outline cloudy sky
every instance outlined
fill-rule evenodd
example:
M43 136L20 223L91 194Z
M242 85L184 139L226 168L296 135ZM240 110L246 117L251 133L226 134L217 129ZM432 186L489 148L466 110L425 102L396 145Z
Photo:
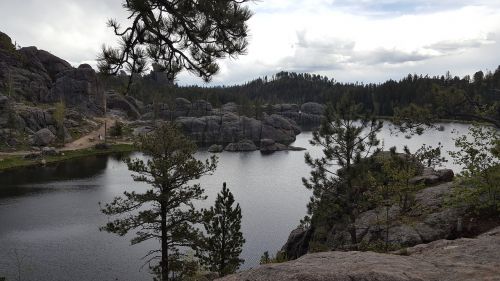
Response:
M455 75L473 74L477 70L495 70L500 63L500 1L495 0L322 0L260 0L249 5L255 14L249 23L251 32L248 54L236 60L221 61L221 72L212 80L213 85L242 83L260 76L271 75L281 70L322 74L343 82L380 82L390 78L399 79L409 73L440 75L449 70ZM13 1L1 0L0 5L0 30L8 34L22 46L34 45L53 53L75 65L85 62L95 65L95 57L103 43L114 43L115 39L105 23L108 18L123 19L125 15L120 0L33 0ZM204 84L201 80L184 72L179 77L179 84Z

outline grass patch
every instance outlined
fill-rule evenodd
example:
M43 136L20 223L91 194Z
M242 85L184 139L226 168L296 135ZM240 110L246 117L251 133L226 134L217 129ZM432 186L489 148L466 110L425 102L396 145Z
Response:
M0 159L0 171L24 167L41 165L41 159L45 160L47 164L60 162L89 156L102 155L106 155L116 153L132 152L136 151L133 145L127 144L113 144L110 148L105 150L101 150L93 148L84 149L80 150L68 151L63 152L63 155L53 156L45 156L40 159L31 160L27 159L24 159L24 156L12 156Z

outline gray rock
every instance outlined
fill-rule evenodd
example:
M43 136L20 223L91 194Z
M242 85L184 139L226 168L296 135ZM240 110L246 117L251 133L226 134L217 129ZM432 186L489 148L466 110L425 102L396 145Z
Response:
M442 170L437 170L436 172L439 177L441 182L447 182L452 181L454 177L454 173L453 170L449 169L440 169Z
M43 147L41 150L41 154L44 156L55 156L59 155L59 154L55 148L53 147Z
M300 133L300 128L292 121L279 115L274 114L269 116L265 116L262 122L261 139L272 139L280 143L289 144L295 141L296 137L294 137Z
M117 110L122 111L130 118L135 120L136 119L140 118L141 115L138 108L122 95L112 92L108 92L106 95L106 100L107 108L111 110Z
M144 136L150 133L154 130L154 128L150 126L141 126L134 129L132 134L135 136Z
M192 105L190 101L186 99L182 98L176 98L175 101L175 116L190 116L189 114L191 110Z
M258 150L255 144L250 140L242 140L236 143L230 143L230 144L226 146L225 151L234 152L246 152Z
M267 146L271 146L275 144L276 142L275 140L271 139L261 139L260 141L261 147L264 146L264 147Z
M213 144L215 145L213 145L208 148L208 152L213 153L220 153L224 151L224 147L221 145Z
M279 151L284 151L288 150L289 147L283 144L274 142L276 143L274 143L269 145L262 144L262 141L261 144L260 151L264 153L269 153Z
M297 104L277 104L272 107L274 112L280 114L278 113L293 112L298 112L299 110L299 108Z
M231 102L229 103L227 103L222 106L222 111L225 112L237 113L238 111L239 106L235 103Z
M19 120L21 128L25 126L31 130L35 132L41 129L56 125L56 123L51 112L47 110L36 107L24 106L17 106L16 111L19 116L20 120Z
M454 173L453 171L449 169L437 170L437 171L432 168L424 168L422 174L411 179L410 178L410 183L413 184L422 184L427 186L434 185L438 183L447 182L452 181L454 177Z
M198 100L194 102L193 102L190 114L190 116L197 116L195 117L211 115L213 110L212 105L208 102L204 100Z
M23 158L27 160L35 160L40 158L41 157L41 153L28 153L30 154L26 154Z
M309 229L305 229L301 227L299 227L292 231L289 236L287 241L281 250L285 255L289 259L296 259L308 253L309 243L310 237L312 233Z
M52 80L55 80L58 74L66 71L71 69L72 68L70 64L66 61L46 51L42 50L38 50L36 55L40 61L43 65L45 69L48 73Z
M71 69L58 74L56 78L55 84L50 94L43 102L57 102L61 100L65 102L66 106L76 108L85 112L101 115L106 111L106 97L95 71L90 67L86 65L82 65L76 69Z
M287 118L295 121L296 123L308 128L314 128L320 125L322 120L324 119L323 115L315 114L311 114L300 112L288 111L285 111L281 112L275 112L278 114Z
M185 134L197 143L206 144L215 144L237 142L243 139L247 139L257 143L262 139L271 139L277 142L284 143L290 143L296 140L296 136L300 131L297 126L287 119L277 115L271 117L267 117L263 122L255 119L242 116L238 116L230 112L226 112L220 116L186 117L177 118L175 122L179 124Z
M412 226L408 225L397 225L399 226L389 227L389 237L388 241L392 244L400 247L413 246L419 244L423 242L419 234Z
M319 115L323 115L326 108L326 106L318 103L312 102L308 102L301 105L301 112L308 114Z
M277 264L266 265L227 276L218 280L225 281L245 280L250 281L271 281L282 280L299 281L303 280L312 281L381 281L415 281L420 280L437 281L500 280L500 260L498 256L500 249L500 227L489 232L479 236L475 239L441 240L425 245L421 245L405 250L405 255L383 254L371 252L326 252L306 255L294 261Z
M47 128L43 128L35 133L34 138L34 144L38 146L46 146L52 143L56 140L56 136Z

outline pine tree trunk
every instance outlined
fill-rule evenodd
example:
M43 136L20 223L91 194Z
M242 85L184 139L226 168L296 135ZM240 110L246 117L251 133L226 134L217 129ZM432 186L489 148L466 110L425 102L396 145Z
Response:
M168 281L169 279L169 270L168 251L167 230L166 216L167 216L166 208L162 202L161 207L161 233L162 231L161 238L161 249L162 255L160 264L161 268L161 280L164 281Z

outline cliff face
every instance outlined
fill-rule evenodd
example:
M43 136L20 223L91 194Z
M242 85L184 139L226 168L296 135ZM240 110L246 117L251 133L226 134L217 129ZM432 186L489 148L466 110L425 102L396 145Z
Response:
M10 151L22 148L28 145L43 146L53 144L56 135L64 133L64 141L71 141L71 131L78 135L83 134L95 125L86 121L88 117L99 116L105 114L106 102L105 95L95 71L88 65L82 65L74 69L68 62L48 52L32 47L16 49L8 35L0 32L0 149ZM65 105L65 121L60 125L54 118L55 109L54 104L62 101Z
M41 103L51 103L64 101L67 107L71 107L88 114L102 115L105 111L105 99L104 92L94 70L88 65L82 65L75 69L66 61L43 50L39 50L35 47L28 47L17 50L8 35L0 32L0 93L18 101L28 101L36 104Z
M500 280L500 227L472 239L441 240L407 249L405 255L389 254L380 254L372 252L328 252L306 255L294 261L278 264L267 265L228 276L218 280L225 281L234 281L238 280L253 281L274 281L278 280L309 281L323 280L336 281L373 281L377 280L392 281L414 281L418 280L439 281L494 280Z

